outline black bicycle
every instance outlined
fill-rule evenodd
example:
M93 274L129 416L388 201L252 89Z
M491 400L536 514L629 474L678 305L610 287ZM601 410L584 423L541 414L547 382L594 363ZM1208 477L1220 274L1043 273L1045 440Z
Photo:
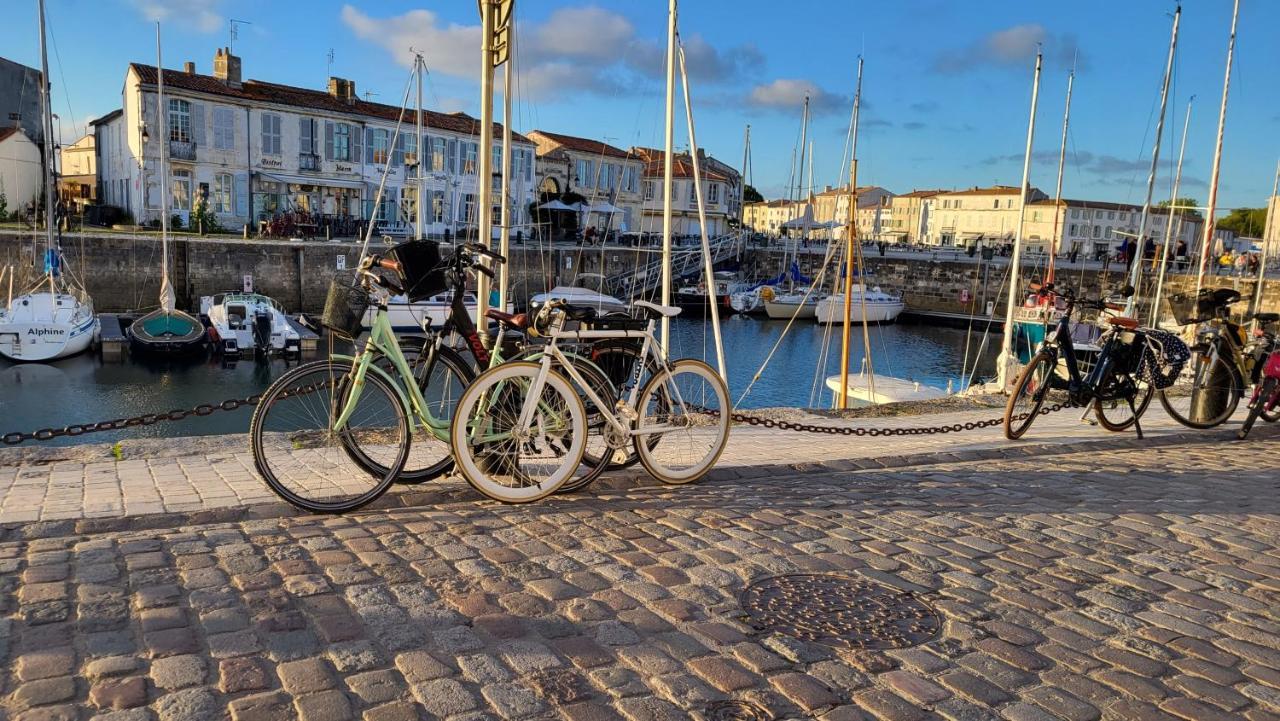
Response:
M1012 440L1022 437L1030 427L1051 395L1059 396L1061 405L1085 407L1091 405L1100 425L1111 431L1122 431L1132 427L1142 439L1140 418L1152 399L1154 387L1138 379L1137 374L1145 347L1145 336L1135 319L1108 314L1123 310L1122 305L1101 300L1093 301L1079 299L1069 290L1056 294L1051 283L1036 289L1050 302L1058 295L1066 301L1066 308L1055 329L1020 374L1006 406L1003 425L1006 437ZM1108 327L1098 341L1099 350L1087 374L1081 372L1081 360L1072 341L1071 319L1077 309L1098 310ZM1132 296L1133 288L1125 286L1122 297Z

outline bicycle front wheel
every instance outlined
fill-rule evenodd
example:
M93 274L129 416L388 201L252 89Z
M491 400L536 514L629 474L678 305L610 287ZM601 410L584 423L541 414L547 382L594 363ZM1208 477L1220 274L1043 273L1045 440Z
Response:
M409 452L409 427L398 393L384 380L370 374L352 386L352 363L343 361L319 361L295 367L275 381L262 396L251 420L250 435L256 468L275 493L288 502L307 511L328 513L355 510L383 494L403 465ZM383 471L370 474L368 467L380 467Z
M1058 361L1055 355L1046 351L1041 351L1035 355L1024 369L1018 378L1006 406L1003 422L1006 439L1015 440L1023 436L1039 414L1041 408L1052 387Z
M555 492L572 477L582 459L587 435L586 414L581 401L567 380L556 371L549 369L525 424L520 420L541 371L539 363L509 362L482 373L464 392L454 413L450 436L457 468L472 487L489 498L510 503L532 502Z
M1183 374L1172 386L1160 392L1161 403L1170 416L1183 425L1197 429L1213 428L1227 421L1237 408L1241 392L1238 371L1221 355L1196 351L1188 362Z
M699 479L712 468L723 452L728 440L731 407L727 388L718 374L706 364L691 358L672 363L669 371L660 370L648 380L639 393L634 442L636 453L646 470L658 480L668 484L685 484ZM658 443L650 442L656 437L662 440Z

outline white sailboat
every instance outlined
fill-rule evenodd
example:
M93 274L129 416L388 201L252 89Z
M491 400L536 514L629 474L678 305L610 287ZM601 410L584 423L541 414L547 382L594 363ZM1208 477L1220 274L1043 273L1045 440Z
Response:
M15 298L12 294L12 274L9 283L10 291L5 305L0 311L0 355L15 361L49 361L77 354L88 348L97 334L99 328L91 299L83 289L65 277L64 263L56 235L56 195L54 177L54 141L46 43L44 1L38 0L42 78L41 86L46 222L45 274L35 287Z
M866 322L876 324L893 323L905 307L902 297L883 292L878 285L867 290L863 284L857 283L851 286L850 319L857 321L861 320L862 307L865 307ZM842 291L824 297L816 304L816 321L823 324L840 323L844 321L845 295Z

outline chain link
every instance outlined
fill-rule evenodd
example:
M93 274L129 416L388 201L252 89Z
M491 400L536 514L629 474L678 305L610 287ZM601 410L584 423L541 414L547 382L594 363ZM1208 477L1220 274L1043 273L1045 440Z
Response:
M729 417L734 421L750 425L799 432L839 435L879 437L885 436L929 435L968 431L997 426L1004 423L1003 417L985 420L934 426L885 428L845 427L822 426L781 420L777 420L733 412ZM1045 415L1073 406L1072 402L1054 404L1037 410L1037 415ZM1011 422L1024 420L1033 414L1023 413L1010 418ZM718 411L707 409L706 412L712 415L719 415Z
M29 433L19 432L11 432L0 436L0 443L7 445L16 445L30 440L45 441L63 437L74 437L89 433L111 431L140 426L149 426L161 422L171 422L184 420L192 416L208 416L218 411L233 411L246 406L256 406L262 397L258 394L241 399L228 399L216 405L207 403L200 404L190 409L177 409L164 413L150 413L128 418L122 418L93 423L73 424L60 428L43 428Z

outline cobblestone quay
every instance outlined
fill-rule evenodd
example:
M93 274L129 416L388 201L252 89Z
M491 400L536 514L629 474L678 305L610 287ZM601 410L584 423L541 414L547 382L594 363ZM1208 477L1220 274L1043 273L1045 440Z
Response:
M1280 719L1280 434L1268 426L1246 443L1225 442L1226 433L1156 435L1152 444L1064 442L1053 450L1012 443L984 456L955 452L885 458L891 469L855 461L778 459L765 476L734 465L697 485L667 489L623 478L586 493L519 507L479 502L455 481L444 483L428 505L405 504L341 517L286 516L209 523L197 515L138 516L135 523L66 520L7 523L0 541L0 719L107 721L499 719L740 719L909 720ZM854 611L871 613L873 627L893 628L894 643L847 643L822 634L857 619ZM794 595L831 585L833 577L852 581L851 608ZM757 431L752 446L788 447L779 431ZM796 574L822 574L820 581L772 581L743 596L753 582ZM869 611L859 587L884 600L883 613ZM788 593L787 617L765 619ZM742 603L761 598L749 617Z

